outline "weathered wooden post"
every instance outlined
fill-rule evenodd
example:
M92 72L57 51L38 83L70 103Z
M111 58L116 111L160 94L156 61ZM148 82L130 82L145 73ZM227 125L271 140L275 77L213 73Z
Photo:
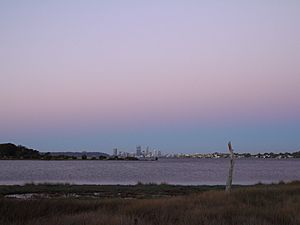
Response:
M233 171L234 165L234 161L235 155L234 157L233 149L230 141L228 144L228 149L230 153L230 163L229 172L226 185L226 192L230 192L231 190L232 183Z

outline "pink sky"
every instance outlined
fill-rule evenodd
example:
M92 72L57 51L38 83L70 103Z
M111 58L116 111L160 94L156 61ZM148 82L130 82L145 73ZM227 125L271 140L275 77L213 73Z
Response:
M160 130L162 124L173 126L177 124L182 129L183 124L212 124L221 128L227 123L275 123L279 121L298 124L300 120L300 23L300 5L298 1L253 1L249 2L229 1L225 4L215 1L154 1L150 3L130 1L126 2L94 1L85 2L81 1L53 1L37 2L31 1L24 3L11 1L0 3L0 57L1 61L0 74L0 101L2 106L0 112L1 136L6 140L24 142L34 146L34 130L41 130L47 134L52 132L58 135L60 129L64 134L74 127L88 127L101 133L108 129L130 129L134 126L142 132L150 126ZM73 143L64 145L52 145L46 137L42 137L43 141L37 146L46 149L53 148L74 147ZM298 148L296 140L300 134L297 129L293 147ZM94 141L96 145L106 148L114 147ZM168 143L160 143L170 150ZM201 143L197 145L194 139L195 145L200 149ZM274 133L274 142L278 135ZM111 133L112 140L115 133ZM79 143L84 146L85 141ZM268 142L261 145L268 146Z

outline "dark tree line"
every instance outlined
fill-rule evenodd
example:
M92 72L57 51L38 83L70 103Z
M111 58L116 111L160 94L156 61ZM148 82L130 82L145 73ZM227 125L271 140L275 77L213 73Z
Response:
M24 146L20 145L17 146L11 143L7 143L3 144L0 144L0 158L3 159L39 159L41 156L38 150L30 149Z

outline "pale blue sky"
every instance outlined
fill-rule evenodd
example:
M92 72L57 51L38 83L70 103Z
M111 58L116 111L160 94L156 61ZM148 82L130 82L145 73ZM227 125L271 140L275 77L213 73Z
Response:
M140 145L158 148L165 152L197 152L226 151L226 141L232 140L237 149L243 151L292 151L300 149L300 5L300 1L266 1L66 1L4 1L0 0L0 103L0 142L12 142L25 145L44 151L85 150L110 152L115 147L129 151Z

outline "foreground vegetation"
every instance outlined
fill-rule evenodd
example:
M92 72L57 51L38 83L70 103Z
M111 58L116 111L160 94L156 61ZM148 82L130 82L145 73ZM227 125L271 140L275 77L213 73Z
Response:
M250 187L238 187L234 188L231 194L227 194L222 190L214 190L195 193L182 196L139 199L109 198L82 198L78 199L74 198L55 199L18 200L14 199L0 198L0 224L11 225L80 225L84 224L93 225L132 225L136 224L145 225L175 225L179 224L194 225L286 225L300 225L300 181L287 184L265 185L257 185ZM149 188L147 185L136 185L135 188L139 186L141 190ZM162 187L164 185L156 185L156 188Z
M198 193L205 191L212 190L219 190L224 189L224 185L217 185L213 186L205 185L194 186L180 185L170 185L165 183L159 184L152 183L144 184L139 182L138 184L134 185L82 185L60 184L49 184L45 183L39 184L29 183L25 185L0 185L0 196L18 195L27 194L33 194L30 198L63 198L74 197L75 194L77 198L88 198L92 197L103 198L147 198L168 197L173 196L186 195Z

